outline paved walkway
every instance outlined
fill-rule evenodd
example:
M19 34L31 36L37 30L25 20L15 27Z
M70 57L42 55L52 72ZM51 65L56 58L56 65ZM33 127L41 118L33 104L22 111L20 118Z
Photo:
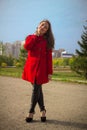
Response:
M47 84L43 85L43 89L45 101L45 103L47 111L47 122L45 123L41 123L40 119L40 115L38 105L36 107L36 113L34 116L34 122L32 123L27 124L25 121L25 118L27 114L30 101L31 93L32 89L31 84L21 79L8 77L1 77L0 75L0 130L87 130L87 85L78 84L70 83L59 82L51 81Z

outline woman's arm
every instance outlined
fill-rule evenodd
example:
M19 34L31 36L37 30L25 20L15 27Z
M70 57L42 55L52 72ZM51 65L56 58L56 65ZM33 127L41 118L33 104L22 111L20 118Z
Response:
M25 40L24 48L28 51L29 50L31 50L36 43L36 37L33 35L28 35Z

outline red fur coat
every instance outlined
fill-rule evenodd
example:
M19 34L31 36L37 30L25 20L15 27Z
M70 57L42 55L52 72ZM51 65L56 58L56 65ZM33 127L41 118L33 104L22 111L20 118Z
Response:
M47 47L47 43L46 38L45 40L43 36L37 36L33 34L34 35L31 35L27 36L27 37L25 41L24 48L28 51L28 55L24 68L22 75L22 77L23 79L28 81L32 83L34 83L36 81L37 84L43 84L48 82L49 81L48 76L50 74L52 74L52 51L50 48L48 51Z

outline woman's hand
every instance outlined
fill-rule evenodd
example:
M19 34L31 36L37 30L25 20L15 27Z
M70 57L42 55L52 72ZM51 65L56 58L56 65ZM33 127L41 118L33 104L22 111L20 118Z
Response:
M48 76L49 81L50 80L52 79L52 75L50 73Z

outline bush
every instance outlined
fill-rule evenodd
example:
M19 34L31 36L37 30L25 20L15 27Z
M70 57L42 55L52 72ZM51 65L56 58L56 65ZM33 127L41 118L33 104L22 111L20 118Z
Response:
M59 62L58 59L54 58L56 59L53 59L53 65L54 67L58 67L59 66Z
M84 79L87 79L87 58L85 57L74 57L72 62L71 65L71 69L82 76L86 78Z
M69 62L70 58L54 58L53 61L53 66L56 67L60 66L64 66L64 67L69 65Z
M2 63L6 63L8 66L12 66L13 64L14 58L11 57L13 56L8 56L10 57L3 55L1 55L0 58L0 67Z
M1 63L1 67L7 67L7 63L3 63L5 62Z
M17 67L22 67L21 63L19 62L18 62L14 65Z

